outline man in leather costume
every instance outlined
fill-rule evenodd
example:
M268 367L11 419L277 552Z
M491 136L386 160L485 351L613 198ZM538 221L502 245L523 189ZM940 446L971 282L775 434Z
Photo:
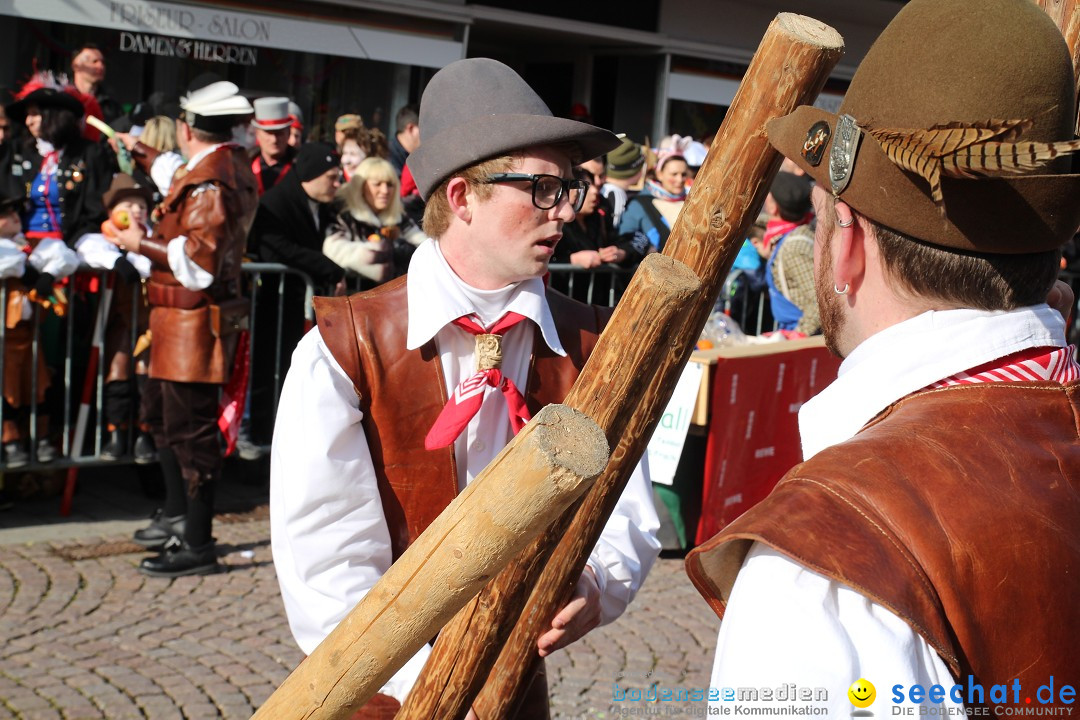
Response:
M1059 308L1071 304L1071 293L1055 282L1063 245L1080 225L1080 175L1070 174L1076 117L1072 63L1066 43L1048 15L1028 0L911 0L866 54L836 115L806 106L767 125L770 142L814 179L816 287L826 342L843 360L837 380L799 410L804 461L789 472L769 496L688 557L688 573L722 619L711 687L777 687L780 683L827 691L827 716L962 713L969 711L1000 715L1069 707L1080 677L1080 615L1075 608L1080 591L1080 374Z
M423 141L407 161L426 204L424 230L430 239L416 249L406 276L351 297L317 299L318 327L300 341L282 392L273 442L271 473L271 531L275 563L290 626L300 647L309 654L378 580L389 566L542 405L562 401L591 351L608 313L545 288L543 278L565 223L572 222L586 189L572 174L572 163L597 156L619 143L613 135L591 125L555 117L520 77L502 63L478 57L453 63L436 74L425 89L420 109ZM576 595L537 641L539 655L547 655L619 615L631 600L659 551L656 516L646 472L640 469L629 482L576 587ZM414 682L431 649L426 646L390 680L357 717L392 717ZM533 680L519 717L548 717L547 687L541 670ZM483 351L493 344L501 348L498 361Z
M138 227L115 232L115 243L149 258L153 264L146 292L150 306L151 354L149 396L160 398L160 420L150 422L166 479L165 505L148 527L136 532L135 541L162 553L142 561L139 571L147 575L165 577L216 572L218 567L211 529L215 487L223 465L217 421L220 386L227 381L233 364L238 330L247 311L247 301L241 297L240 282L242 255L258 202L255 180L241 148L231 143L232 128L253 110L234 84L221 81L194 90L182 99L177 137L188 163L177 171L168 195L158 210L160 218L153 234L146 238Z

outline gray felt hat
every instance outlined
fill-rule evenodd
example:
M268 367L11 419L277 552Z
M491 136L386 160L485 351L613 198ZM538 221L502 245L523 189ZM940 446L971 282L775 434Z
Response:
M478 162L529 147L565 143L576 144L578 151L570 160L576 164L604 154L621 144L619 139L610 132L586 123L555 117L537 94L508 66L492 59L472 58L451 63L435 74L424 91L420 106L421 145L409 155L407 162L422 197L426 200L441 182L455 172Z

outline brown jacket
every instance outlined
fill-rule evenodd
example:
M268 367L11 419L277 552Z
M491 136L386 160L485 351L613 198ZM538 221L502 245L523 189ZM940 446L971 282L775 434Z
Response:
M432 452L424 448L424 438L447 402L447 395L438 354L432 340L414 352L406 350L407 318L406 276L369 291L342 298L316 298L315 304L321 336L339 364L353 382L364 416L363 422L389 528L395 560L459 492L453 445ZM523 393L532 415L546 404L562 402L593 348L610 310L581 304L549 288L546 297L567 357L558 356L549 349L537 328L530 374Z
M1080 611L1080 384L998 383L960 386L915 394L886 409L849 441L825 450L791 470L769 496L687 557L687 573L720 616L751 541L762 542L811 569L851 587L903 618L933 647L960 681L969 674L986 687L1018 681L1031 692L1054 676L1057 687L1080 680Z
M234 344L231 336L246 313L246 302L241 299L240 284L241 266L247 235L253 221L258 202L254 178L242 152L228 145L208 154L187 174L175 180L168 195L157 211L161 216L153 237L143 242L141 252L152 260L153 266L147 288L151 308L150 325L152 336L150 373L152 377L179 382L223 383L228 379ZM201 292L184 289L170 269L166 253L169 242L179 236L186 236L185 254L198 266L214 276L213 284Z
M395 561L454 498L458 490L457 467L452 445L432 452L424 448L424 438L446 403L447 393L439 357L433 340L413 352L406 349L407 313L406 276L369 291L346 297L314 299L319 330L332 355L352 381L364 414L363 425L370 449ZM545 405L563 401L589 356L610 313L607 309L585 305L549 289L546 297L567 358L552 353L536 328L532 363L524 394L532 415ZM547 687L541 663L515 720L534 720L548 717ZM394 717L399 704L388 696L378 695L355 715L352 720L374 720Z

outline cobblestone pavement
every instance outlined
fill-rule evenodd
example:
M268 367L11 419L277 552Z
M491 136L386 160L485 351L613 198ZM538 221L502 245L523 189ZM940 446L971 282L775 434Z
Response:
M0 718L80 720L142 718L248 718L302 658L288 631L273 569L265 511L248 516L215 526L224 574L170 581L143 577L133 569L144 555L122 535L3 544L0 549ZM659 560L634 604L618 622L598 630L548 660L554 719L621 717L620 709L647 710L640 702L613 702L614 682L625 688L646 688L652 683L672 687L707 687L717 621L687 580L680 558ZM703 715L703 703L665 703L664 715Z

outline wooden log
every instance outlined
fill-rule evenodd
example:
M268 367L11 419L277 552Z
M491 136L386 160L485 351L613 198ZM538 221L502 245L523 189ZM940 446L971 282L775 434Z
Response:
M545 407L398 559L370 592L258 710L254 717L278 720L289 718L347 719L385 684L387 680L503 567L583 493L608 462L608 445L600 428L585 415L559 404Z
M639 270L566 402L596 420L617 450L572 521L567 516L529 548L535 554L517 559L518 570L506 570L485 591L480 605L527 592L529 572L541 566L543 573L484 688L472 704L481 720L510 718L537 657L535 642L568 598L588 556L659 419L749 227L763 201L781 158L767 145L764 123L814 99L842 53L842 38L829 27L805 17L781 13L767 31L667 243L664 256L649 256ZM462 718L469 708L469 692L487 672L491 650L506 629L483 629L475 614L454 624L457 639L471 631L486 639L482 643L472 639L465 645L440 637L414 694L440 692L438 701L407 702L398 719ZM653 298L666 273L696 277L702 285L690 305L681 304L673 319L661 321L655 305L637 300L639 295ZM660 331L659 353L635 353L645 341L641 333L650 326ZM515 615L521 598L513 599L506 617ZM546 566L540 559L561 540ZM484 618L501 621L504 616L487 610ZM430 714L437 707L443 714Z
M568 510L499 575L442 630L418 682L396 716L398 720L426 718L436 720L464 717L515 623L528 596L556 544L551 539L561 537L575 514ZM594 352L584 371L593 376L597 402L589 403L600 418L593 418L608 434L608 440L616 442L641 397L664 391L651 384L652 369L667 361L672 351L667 338L669 326L680 323L700 294L700 282L685 266L661 255L648 256L635 274L619 306L623 318L636 318L634 328L623 327L620 332L633 332L633 342L626 342L627 336L604 333L599 341L620 346L604 353Z
M1074 74L1074 88L1080 97L1080 2L1076 0L1034 0L1054 21L1061 31L1068 45L1073 62ZM1076 131L1080 136L1080 117L1077 118Z

